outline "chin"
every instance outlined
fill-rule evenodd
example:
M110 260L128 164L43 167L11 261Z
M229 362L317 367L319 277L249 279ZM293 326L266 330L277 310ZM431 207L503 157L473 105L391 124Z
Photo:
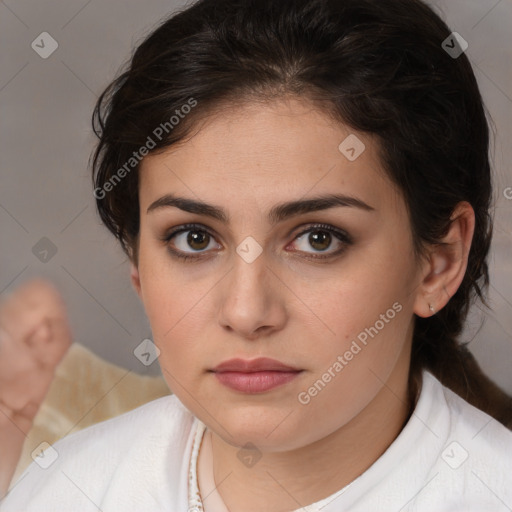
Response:
M217 423L209 418L204 423L226 443L238 448L243 448L249 443L262 452L282 452L298 448L308 441L304 438L308 435L306 426L301 422L290 409L280 408L277 414L276 409L268 410L266 414L261 407L241 411L239 407L234 407L227 413L221 415L222 421Z

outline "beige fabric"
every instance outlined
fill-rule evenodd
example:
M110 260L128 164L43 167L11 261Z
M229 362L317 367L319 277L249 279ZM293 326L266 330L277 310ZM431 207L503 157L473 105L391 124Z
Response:
M160 397L171 393L163 377L142 376L131 371L107 362L80 344L74 342L55 371L55 378L43 403L35 418L34 423L24 443L23 450L11 483L11 487L21 474L32 461L31 453L43 442L52 444L63 437L91 425L121 414Z

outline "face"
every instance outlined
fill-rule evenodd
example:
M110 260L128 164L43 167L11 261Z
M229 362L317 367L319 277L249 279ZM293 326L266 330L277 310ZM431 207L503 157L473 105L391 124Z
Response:
M408 350L419 271L412 252L411 229L403 199L384 174L377 155L377 142L370 137L334 123L302 99L288 99L266 105L247 104L210 118L192 139L159 155L148 155L141 164L139 190L141 214L138 268L132 267L132 280L142 300L150 322L165 380L184 405L227 443L239 447L250 441L264 452L300 448L332 434L355 419L379 393L394 371L408 372ZM242 391L226 386L211 369L231 358L250 360L261 357L271 358L301 371L276 387L262 391ZM153 204L167 194L188 200L188 204ZM349 197L346 203L315 203L311 200L336 195ZM302 208L275 209L277 205L306 200ZM205 203L213 208L188 208L193 202ZM215 207L224 217L208 215Z

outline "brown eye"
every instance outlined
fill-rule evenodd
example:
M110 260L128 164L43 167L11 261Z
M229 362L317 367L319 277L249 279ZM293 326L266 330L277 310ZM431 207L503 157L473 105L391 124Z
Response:
M347 247L353 243L351 237L346 233L331 226L330 225L315 225L300 233L294 240L294 245L298 246L298 252L303 252L311 255L307 257L315 259L327 258L341 254ZM327 250L334 245L338 245L338 250ZM315 254L315 252L320 253L326 253L325 255ZM312 248L314 251L308 250Z
M320 251L327 250L331 243L331 234L324 231L314 231L309 233L308 241L311 245L311 246Z
M206 248L208 244L210 237L208 233L200 231L194 231L190 230L187 238L186 243L191 247L196 250L202 250Z
M161 238L167 245L168 250L172 255L182 259L186 259L201 258L204 253L210 252L211 244L215 239L208 231L200 226L192 225L184 225ZM218 243L217 248L222 247Z

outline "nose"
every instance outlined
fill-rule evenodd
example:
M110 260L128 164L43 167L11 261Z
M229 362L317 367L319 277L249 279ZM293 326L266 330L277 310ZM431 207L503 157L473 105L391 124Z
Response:
M249 263L237 254L235 255L233 267L219 289L219 323L223 328L247 340L254 340L280 330L286 325L286 288L280 278L268 265L263 253L253 261Z

